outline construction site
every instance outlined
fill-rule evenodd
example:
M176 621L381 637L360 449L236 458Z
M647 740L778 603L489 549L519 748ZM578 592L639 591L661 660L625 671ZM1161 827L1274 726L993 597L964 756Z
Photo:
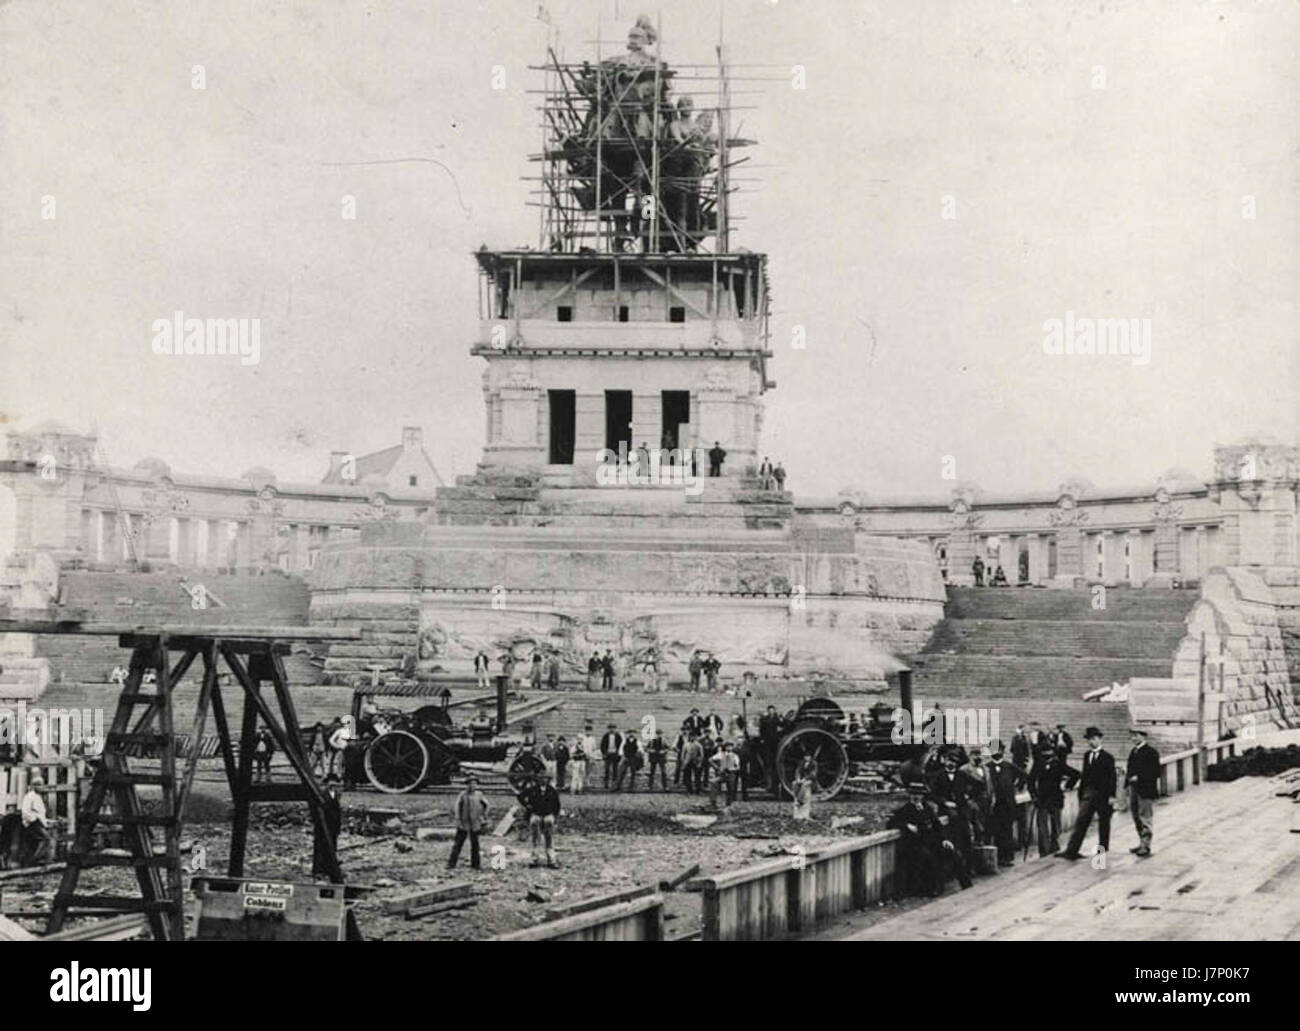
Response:
M641 14L602 28L574 61L549 32L544 60L528 68L538 127L502 124L530 159L521 199L537 209L536 241L465 253L463 276L477 280L478 325L468 350L482 369L483 447L471 472L442 479L413 424L383 452L334 452L319 483L285 482L260 465L238 477L189 474L151 456L128 468L109 462L97 432L31 421L11 430L0 476L10 513L0 604L0 940L768 940L810 938L1300 937L1300 874L1287 824L1300 793L1300 526L1300 448L1255 436L1215 447L1207 476L1171 469L1138 486L1100 487L1074 476L1044 490L995 493L961 481L929 499L845 488L833 497L797 496L763 441L764 417L779 369L768 254L740 245L740 194L757 181L741 113L789 68L733 59L727 42L676 41L662 19ZM1110 859L1110 816L1068 791L1044 820L1066 773L1085 774L1100 741L1118 754L1116 840L1131 853ZM1156 859L1125 804L1171 817ZM1125 891L1088 881L1079 848ZM1198 838L1198 805L1226 830ZM1147 796L1131 782L1156 747ZM1054 791L1032 776L1055 769Z

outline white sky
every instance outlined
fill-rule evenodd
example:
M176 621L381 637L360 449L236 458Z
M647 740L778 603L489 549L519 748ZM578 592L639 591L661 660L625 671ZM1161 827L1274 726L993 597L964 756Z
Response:
M1208 474L1212 445L1256 432L1297 440L1297 134L1300 10L1294 2L963 0L726 0L726 40L733 61L806 66L808 90L752 82L741 132L759 139L735 244L770 253L776 312L764 451L784 460L798 494L829 494L851 484L876 493L947 494L940 459L955 456L958 476L992 490L1053 487L1074 473L1101 483L1144 483L1173 465ZM527 156L540 142L533 88L547 33L533 2L447 2L11 0L0 8L0 414L20 428L52 418L84 428L94 419L115 465L154 453L180 470L229 475L266 464L286 480L320 478L330 449L372 450L398 442L401 424L419 423L443 476L471 471L482 443L481 361L467 354L477 321L473 248L537 244L537 209L525 207ZM547 0L569 60L588 56L599 9L607 41L621 40L638 10L662 17L666 60L709 61L717 34L717 0L649 3ZM261 318L262 364L250 369L229 358L157 358L149 326L179 308L191 316ZM1152 361L1043 355L1043 323L1072 309L1078 316L1152 319ZM343 194L357 197L357 220L339 217ZM806 327L807 350L789 347L792 325ZM493 65L506 66L507 90L490 89ZM194 64L206 67L207 90L190 88ZM940 218L943 195L955 197L957 220ZM41 220L41 197L55 197L57 218ZM1256 219L1241 218L1244 195L1255 197Z

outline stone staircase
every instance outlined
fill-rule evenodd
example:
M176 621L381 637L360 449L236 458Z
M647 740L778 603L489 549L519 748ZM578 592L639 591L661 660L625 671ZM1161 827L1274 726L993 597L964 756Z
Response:
M438 524L458 526L497 525L615 529L786 529L793 518L793 495L788 492L763 491L757 478L747 476L701 477L688 494L686 484L548 486L545 477L486 477L460 477L455 485L438 488L434 519Z
M914 694L927 707L935 701L947 708L984 708L998 711L1002 737L1007 739L1017 723L1038 721L1047 727L1063 721L1078 739L1085 725L1098 725L1110 740L1121 739L1128 724L1128 705L1083 702L1082 694L1136 677L1170 677L1174 656L1185 633L1185 619L1198 598L1196 592L1114 587L1105 592L1105 607L1095 607L1092 589L1050 590L949 587L944 619L920 653L912 656Z

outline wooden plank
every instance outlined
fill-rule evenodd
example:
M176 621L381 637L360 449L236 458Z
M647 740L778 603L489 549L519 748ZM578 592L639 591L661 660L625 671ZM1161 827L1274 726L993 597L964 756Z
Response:
M472 882L464 881L409 893L389 899L384 900L384 912L391 915L414 908L465 897L472 891Z
M699 874L700 868L700 864L696 863L689 867L680 874L670 879L660 880L659 887L661 891L674 891L680 886Z
M137 915L124 916L98 920L93 924L58 932L54 934L42 936L39 940L48 941L120 941L136 937L147 930L147 922L144 917Z
M498 837L504 837L509 831L514 822L520 807L516 804L512 804L497 825L493 832L493 836Z
M555 920L653 895L658 891L653 885L645 885L606 895L590 897L573 903L548 909L545 914L545 920Z
M0 871L0 881L16 880L34 876L42 876L49 873L65 870L67 863L59 862L33 867L29 867L4 871Z
M529 928L495 937L490 940L550 940L578 935L584 932L595 930L606 924L616 925L629 918L656 909L662 911L663 902L662 895L655 894L600 909L578 914L553 921L547 921Z
M0 941L30 941L37 940L37 936L28 931L20 925L0 914Z
M404 915L407 920L419 919L440 913L468 908L477 905L479 900L475 898L470 899L457 899L408 909Z

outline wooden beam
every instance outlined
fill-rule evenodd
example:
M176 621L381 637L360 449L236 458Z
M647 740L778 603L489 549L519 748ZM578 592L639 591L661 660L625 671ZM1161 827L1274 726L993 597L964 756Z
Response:
M219 651L245 692L243 709L236 781L232 793L234 805L232 836L226 873L231 877L243 877L251 799L249 794L252 778L253 755L256 733L257 709L251 700L258 695L260 688L251 681L235 654L226 650L224 646Z
M680 300L684 306L694 312L703 319L709 319L708 314L702 311L687 298L679 293L667 283L664 279L648 268L640 264L636 264L635 267L653 282L662 287L670 294Z
M598 267L593 266L579 276L575 274L571 278L570 282L566 283L559 289L546 297L522 317L529 319L533 318L548 308L566 294L572 291L576 294L576 288L598 271ZM572 271L576 273L576 268Z
M186 763L176 807L178 818L183 824L185 811L187 806L200 756L202 736L206 723L207 712L217 680L217 644L214 640L203 654L204 668L204 675L191 732L191 736L194 746Z
M217 729L223 763L229 789L233 799L237 783L237 767L230 739L230 729L225 710L220 684L214 684L211 701L213 710L214 723Z

